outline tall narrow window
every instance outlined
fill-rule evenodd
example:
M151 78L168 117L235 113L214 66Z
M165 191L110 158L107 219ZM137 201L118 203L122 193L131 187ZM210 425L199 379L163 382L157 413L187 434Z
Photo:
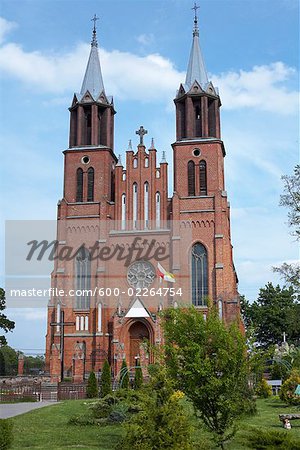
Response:
M85 142L83 142L87 145L91 145L91 135L92 121L91 108L92 107L88 106L84 108L85 116Z
M88 178L87 195L87 201L89 202L93 202L94 200L94 170L92 167L88 169L87 178Z
M188 163L188 196L195 196L195 165L194 161L190 160Z
M98 305L98 319L97 326L98 332L102 332L102 305L100 302Z
M90 305L90 297L91 275L91 264L90 255L88 251L85 247L81 247L76 257L75 264L75 270L76 276L75 280L76 298L76 309L89 309Z
M114 166L112 166L111 173L111 201L114 202L115 202L115 177Z
M216 100L210 99L208 99L208 120L209 136L212 137L216 137Z
M149 224L149 186L148 182L145 182L144 185L144 228L148 228Z
M198 103L195 107L195 136L197 137L201 137L202 135L202 130L201 115L200 110L201 112L201 105L199 101Z
M76 178L76 202L83 202L83 170L80 168L77 169Z
M149 166L149 159L150 158L146 157L144 162L145 168L148 168Z
M127 194L123 193L121 199L121 229L124 230L126 229L126 195Z
M198 306L206 306L207 302L208 288L208 275L207 256L207 252L204 246L200 243L196 243L192 248L191 256L192 294L192 301L193 305Z
M133 186L133 228L136 229L137 227L138 207L138 190L137 183L134 183Z
M223 318L223 303L221 299L218 302L219 317L221 321Z
M155 197L156 203L156 228L160 228L160 194L158 191L156 194L156 199Z
M206 162L203 160L201 160L199 165L200 187L200 195L207 195L207 175Z
M59 323L61 322L61 307L60 303L57 303L56 318L56 322ZM60 327L58 324L56 327L56 331L58 332L60 331Z

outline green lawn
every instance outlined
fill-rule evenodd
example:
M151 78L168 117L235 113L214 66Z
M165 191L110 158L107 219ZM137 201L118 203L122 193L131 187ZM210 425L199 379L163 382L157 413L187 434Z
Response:
M119 426L110 426L102 427L94 425L90 426L81 426L69 425L68 421L71 416L84 414L87 410L89 401L67 401L27 413L12 419L14 423L14 444L13 449L25 448L36 449L52 449L52 450L77 448L109 450L113 449L118 440L122 434L122 428ZM288 412L296 411L297 408L285 406L279 399L271 398L273 399L258 400L258 415L247 419L240 422L239 429L235 439L226 447L231 450L248 449L245 443L245 435L254 428L259 427L277 430L283 430L280 422L278 418L278 414ZM300 420L292 422L293 429L290 432L292 436L300 441Z

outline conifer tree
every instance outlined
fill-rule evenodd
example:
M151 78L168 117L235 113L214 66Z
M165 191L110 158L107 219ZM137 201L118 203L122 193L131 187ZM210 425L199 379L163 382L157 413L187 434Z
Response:
M95 373L92 371L89 376L88 380L87 389L86 393L88 398L94 398L98 397L98 384Z
M143 384L143 377L142 370L138 361L138 364L135 369L134 387L134 389L140 389Z
M112 386L111 373L111 369L109 364L107 360L106 359L103 365L101 379L101 397L105 397L107 395L112 393Z
M5 359L3 354L0 348L0 376L4 376L6 375L5 364Z
M122 365L120 373L120 388L128 389L129 385L129 374L127 364L125 359L123 359Z

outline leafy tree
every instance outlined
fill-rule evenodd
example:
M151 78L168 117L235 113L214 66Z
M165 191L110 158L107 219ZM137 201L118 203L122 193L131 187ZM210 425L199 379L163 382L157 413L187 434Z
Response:
M86 393L88 398L94 398L98 397L98 383L94 372L92 371L89 375L87 386L87 389Z
M243 312L246 317L245 321L246 325L253 327L256 341L265 348L271 345L282 342L283 332L286 332L288 339L290 343L296 343L300 338L299 326L300 316L300 309L295 299L293 287L286 288L286 287L281 288L278 284L275 288L272 283L268 283L265 287L260 289L259 295L257 300L251 304L244 302Z
M227 327L219 318L215 308L210 309L206 322L200 313L194 308L172 309L166 311L163 316L163 323L166 353L166 359L170 374L179 388L185 392L192 402L200 417L206 426L213 434L219 447L224 448L224 442L230 439L234 434L236 421L243 414L250 412L250 408L253 404L253 400L248 388L248 372L245 339L239 330L236 324Z
M126 389L128 389L129 385L129 374L127 364L125 359L123 359L120 374L120 387Z
M294 174L290 176L288 175L281 176L284 183L284 192L280 198L280 206L288 207L288 226L293 229L291 234L298 240L300 239L300 165L296 165L294 169ZM300 267L299 263L284 263L279 267L273 267L274 272L279 273L288 285L292 286L297 294L300 295Z
M126 435L120 444L117 448L121 450L154 450L191 450L196 447L192 446L190 418L181 402L181 398L185 395L181 392L174 391L174 382L167 375L166 367L152 367L150 383L145 389L145 394L144 401L141 412L131 418L130 422L125 425Z
M140 389L143 384L143 375L142 370L138 361L138 365L135 368L134 388L135 389Z
M15 322L9 320L5 314L1 312L5 310L6 306L5 301L5 292L1 287L0 289L0 329L3 329L6 333L13 330L15 326ZM0 346L6 345L7 343L6 337L5 339L4 335L0 336Z
M36 356L25 356L24 359L24 373L27 374L31 374L35 372L43 371L45 367L45 359L43 355L38 355Z
M1 352L4 358L5 362L5 371L8 376L17 374L18 366L18 354L14 349L7 345L5 345L1 347Z
M6 375L5 364L5 359L3 354L0 348L0 376L4 376Z
M105 360L103 365L101 379L101 388L100 393L101 391L101 397L105 397L107 395L112 393L112 386L111 373L111 369L109 364L107 360Z

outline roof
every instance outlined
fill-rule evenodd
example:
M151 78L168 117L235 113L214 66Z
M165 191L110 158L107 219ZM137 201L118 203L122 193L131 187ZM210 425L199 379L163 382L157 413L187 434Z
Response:
M91 44L91 48L86 70L85 73L80 93L82 97L88 91L94 97L95 101L104 90L104 87L102 75L98 50L98 46L96 36L96 31L94 28L93 34L93 38Z
M194 24L192 48L191 49L190 55L186 77L185 85L190 89L195 80L199 83L204 91L208 83L208 79L203 57L202 54L199 41L199 32L197 24L197 19L195 18Z

